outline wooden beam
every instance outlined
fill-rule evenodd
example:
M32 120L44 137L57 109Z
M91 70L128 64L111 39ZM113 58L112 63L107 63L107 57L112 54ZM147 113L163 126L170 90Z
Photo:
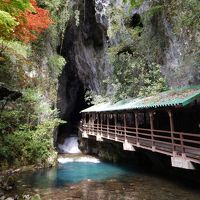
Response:
M146 111L144 111L144 126L146 129Z
M87 117L87 113L85 113L85 123L86 129L85 127L86 131L87 133L88 131L88 126Z
M152 147L152 151L156 150L155 149L154 142L154 136L153 138L154 132L153 133L154 128L153 120L154 120L153 116L153 112L151 111L149 112L150 122L151 136Z
M101 134L100 134L102 138L102 133L103 135L102 131L104 131L102 129L103 117L104 114L102 113L100 114L101 124Z
M107 118L107 138L109 138L109 120L110 114L108 114L110 113L106 114Z
M96 134L98 134L99 130L99 113L97 113L97 129Z
M124 119L124 134L125 142L127 140L126 135L126 122L127 114L126 111L123 115Z
M171 136L172 146L173 154L177 155L176 154L175 150L174 135L174 128L173 115L171 111L171 110L166 111L168 112L169 119L170 123L170 128Z
M139 142L138 129L138 113L136 112L134 113L135 117L135 121L136 135L136 141L138 148L140 146Z
M115 129L115 141L117 139L116 135L117 131L117 114L112 114L114 115Z
M86 124L86 112L85 114L84 112L83 117L84 124Z
M102 113L98 113L98 119L97 128L98 126L96 136L96 141L102 142L103 141L102 138L102 119L103 115L102 117L103 114Z
M88 131L90 134L90 113L88 113Z
M95 117L95 113L92 113L92 132L94 135L94 125Z

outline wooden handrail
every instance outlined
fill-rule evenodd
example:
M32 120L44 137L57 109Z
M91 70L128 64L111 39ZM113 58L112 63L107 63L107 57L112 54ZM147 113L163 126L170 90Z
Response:
M132 145L139 145L139 147L150 150L154 147L154 151L168 155L173 155L173 150L180 154L184 154L187 157L194 162L200 163L200 133L188 133L182 132L151 129L132 127L127 126L125 129L124 126L118 125L114 125L95 123L82 123L82 131L86 131L88 135L92 135L94 136L101 132L101 137L120 142L124 142L126 138Z
M199 134L197 133L189 133L181 132L173 131L174 134L180 134L178 135L183 134L185 136L190 136L199 137L200 139L200 132ZM157 129L153 129L154 132L165 133L171 133L171 131L161 130ZM149 131L150 133L151 129L142 128L138 128L138 131L143 131L141 130L145 131ZM125 128L130 129L136 129L136 127L128 127L128 126ZM118 128L124 129L124 126L116 126ZM113 125L109 125L109 127L111 127L115 128L116 127ZM94 126L99 127L96 125L101 125L99 124L95 124L92 126L96 127ZM107 125L102 124L104 125L101 126L107 128ZM88 127L87 125L83 124L83 128L84 126Z

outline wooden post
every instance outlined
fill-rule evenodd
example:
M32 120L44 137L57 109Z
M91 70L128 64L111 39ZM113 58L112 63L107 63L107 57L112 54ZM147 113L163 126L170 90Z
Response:
M92 134L94 134L94 122L95 116L93 112L92 115L92 130L91 128Z
M94 117L93 128L93 132L95 135L96 129L96 113L94 113Z
M88 126L89 132L91 135L90 129L91 131L91 126L90 128L91 124L91 120L90 113L88 115L89 119L88 120Z
M153 111L149 112L150 121L151 135L151 139L152 151L155 151L154 140L154 134L153 129L154 131L153 117L153 112L151 112Z
M182 156L185 157L185 153L184 144L184 140L183 135L184 134L180 133L181 147L182 152Z
M81 126L81 130L80 128L82 136L84 138L88 138L87 126L86 121L86 113L83 113L82 115Z
M98 134L99 130L99 114L97 112L97 127L96 136Z
M127 141L126 134L126 123L127 113L126 113L122 116L124 116L124 140Z
M106 113L107 121L107 138L109 138L109 116L110 118L109 114L110 116L109 112L107 115Z
M146 110L144 113L144 127L147 128L146 125Z
M91 133L92 122L92 113L90 113L89 116L89 125L90 135L92 132Z
M93 135L95 132L95 117L96 117L94 112L93 115Z
M86 112L85 117L85 122L86 128L86 132L89 134L88 124L87 117L88 114Z
M82 128L83 126L83 132L85 130L86 120L85 113L83 113L83 124Z
M168 113L170 122L170 126L171 138L172 146L173 154L176 155L175 147L174 138L174 128L173 115L171 111L172 110L168 110Z
M117 115L118 114L114 114L115 127L115 141L117 138L116 136L117 132L117 117L116 119Z
M135 121L136 135L136 141L138 148L140 146L139 141L138 128L138 113L136 112L134 113L135 117Z
M101 115L100 113L101 121L101 138L103 133L102 127L103 129L102 125L103 121L103 114L104 116L103 112Z

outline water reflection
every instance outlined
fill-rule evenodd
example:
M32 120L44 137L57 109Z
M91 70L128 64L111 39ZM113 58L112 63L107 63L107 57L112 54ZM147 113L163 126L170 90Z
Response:
M24 182L34 186L35 187L43 188L48 187L58 187L66 185L66 184L77 183L81 181L88 180L94 180L98 181L116 178L117 180L121 177L128 176L132 176L135 174L133 170L130 170L126 167L119 166L107 163L103 163L75 162L67 162L69 163L61 164L56 168L45 170L41 170L32 174L24 174L20 177Z
M31 174L25 174L21 176L21 180L32 193L39 193L42 197L43 200L65 200L63 199L72 200L76 199L87 200L159 200L200 200L200 190L185 186L185 185L172 179L168 179L161 177L157 177L154 175L142 173L131 167L119 166L106 163L72 162L68 163L62 164L56 168L48 170L42 170L36 173Z

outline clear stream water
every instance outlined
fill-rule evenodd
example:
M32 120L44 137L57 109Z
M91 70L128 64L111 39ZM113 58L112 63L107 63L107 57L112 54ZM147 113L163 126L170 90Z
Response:
M59 159L62 163L58 165L58 167L51 169L38 171L32 174L24 174L20 177L24 182L33 186L34 187L42 188L51 187L62 187L68 184L74 184L78 183L82 181L102 181L112 179L119 179L126 176L134 176L135 172L127 167L118 166L113 164L101 162L98 159L84 156L77 159L69 158Z
M40 194L43 200L120 200L200 200L200 186L194 186L186 181L176 180L174 178L162 177L142 171L136 168L132 165L116 165L109 163L101 162L97 159L93 157L81 155L72 155L61 157L58 158L59 165L54 168L41 170L31 173L29 172L21 174L18 178L16 192L19 194ZM71 137L65 140L59 147L62 152L68 152L75 153L79 152L77 138Z
M181 181L174 180L173 178L161 177L143 172L131 166L122 166L101 162L98 159L89 157L82 156L78 157L60 158L58 167L50 169L42 170L32 173L25 173L20 176L18 182L19 187L18 188L31 194L39 193L44 200L64 200L62 199L71 200L77 199L88 200L200 200L200 187L194 187Z

